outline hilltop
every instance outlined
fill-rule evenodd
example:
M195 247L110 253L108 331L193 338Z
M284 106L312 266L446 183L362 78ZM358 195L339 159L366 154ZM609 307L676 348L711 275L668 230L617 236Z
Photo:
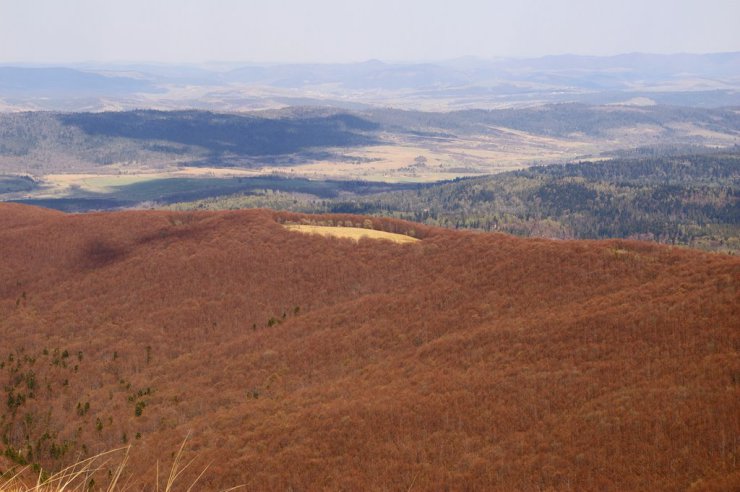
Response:
M346 215L311 215L263 210L220 212L137 211L73 215L16 204L0 204L0 378L3 390L0 423L5 463L30 463L51 471L82 457L132 443L131 483L152 484L157 460L166 461L190 432L188 454L197 461L186 473L194 477L211 462L200 484L209 490L243 484L254 490L418 490L441 489L496 490L678 490L728 490L740 486L735 435L739 435L740 359L738 353L740 258L634 241L559 241L441 229L399 220ZM405 244L371 238L346 239L292 231L288 224L374 229L419 239ZM96 484L107 479L103 468Z

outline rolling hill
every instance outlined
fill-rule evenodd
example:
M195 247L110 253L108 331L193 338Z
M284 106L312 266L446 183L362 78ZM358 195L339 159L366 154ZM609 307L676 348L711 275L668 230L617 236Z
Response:
M740 416L739 300L740 258L632 241L559 241L440 229L398 220L345 215L312 216L265 210L222 212L140 211L73 215L16 204L0 204L0 378L3 390L0 426L5 467L27 463L50 471L97 452L132 444L129 484L152 486L159 460L164 466L188 434L187 456L196 460L183 476L193 479L210 463L199 485L209 490L245 484L249 490L728 490L740 487L737 459ZM296 232L284 226L294 224L372 229L419 238L408 244L372 239L343 239ZM94 477L98 485L109 479L105 467Z
M40 177L49 174L96 173L110 175L210 167L254 170L272 166L281 171L308 173L299 165L319 161L329 161L332 168L343 162L351 162L353 170L344 170L343 177L352 177L377 165L384 155L367 151L387 146L410 154L403 166L413 165L415 156L425 156L438 174L445 170L455 176L496 172L500 163L516 163L518 169L536 163L559 162L578 156L598 154L647 146L701 146L725 148L737 144L740 133L740 113L734 107L709 109L667 106L642 107L575 104L551 104L537 107L443 112L407 111L389 108L350 112L326 107L291 107L278 110L231 113L194 110L172 111L141 110L82 113L26 112L0 114L0 170L4 173L25 173ZM416 169L402 176L410 181L425 169Z

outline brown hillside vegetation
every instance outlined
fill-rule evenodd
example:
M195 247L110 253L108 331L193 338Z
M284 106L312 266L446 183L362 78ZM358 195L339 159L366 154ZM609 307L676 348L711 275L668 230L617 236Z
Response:
M132 212L70 215L7 203L0 206L0 348L2 471L22 462L51 472L82 458L131 444L126 483L149 487L185 437L191 434L186 459L196 458L182 478L188 484L210 463L196 487L210 490L244 484L250 490L737 490L740 486L737 458L740 435L739 258L629 241L551 241L435 229L398 221L348 216L309 217L261 210L192 213ZM353 240L292 232L283 223L365 227L413 236L422 240L406 244L368 239ZM107 478L103 468L94 482L102 485Z

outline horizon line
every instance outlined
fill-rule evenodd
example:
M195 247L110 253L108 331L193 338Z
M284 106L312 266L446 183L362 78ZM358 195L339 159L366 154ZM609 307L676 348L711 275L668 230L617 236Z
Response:
M665 57L686 56L740 55L740 49L731 51L691 52L685 51L665 53L642 51L621 52L610 54L586 54L567 52L528 56L494 56L488 57L477 55L463 55L452 58L399 60L376 58L357 59L352 61L281 61L231 60L173 61L151 60L92 60L40 61L20 61L0 60L0 66L34 66L39 67L89 65L143 65L176 66L231 65L247 65L270 66L293 65L355 65L371 63L380 63L388 65L426 64L445 63L466 60L473 60L481 62L515 61L538 60L549 58L569 57L578 58L612 58L637 55Z

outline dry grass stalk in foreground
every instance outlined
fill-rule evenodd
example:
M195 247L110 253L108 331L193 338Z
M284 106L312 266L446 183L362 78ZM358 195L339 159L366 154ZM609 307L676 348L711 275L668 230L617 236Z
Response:
M131 447L130 445L101 453L86 459L77 462L49 476L44 476L44 471L40 472L34 484L29 484L24 477L30 475L28 466L0 475L0 492L71 492L96 490L110 492L128 490L130 486L127 480L121 484ZM187 439L186 437L175 456L163 488L160 489L159 461L157 462L156 485L156 491L169 492L183 489L179 487L175 490L175 485L181 474L193 464L195 458L182 465L182 455ZM108 465L118 456L120 457L112 472L107 473L108 479L106 484L97 484L94 479ZM208 469L208 464L185 490L190 492ZM238 486L227 490L236 490L242 486Z

